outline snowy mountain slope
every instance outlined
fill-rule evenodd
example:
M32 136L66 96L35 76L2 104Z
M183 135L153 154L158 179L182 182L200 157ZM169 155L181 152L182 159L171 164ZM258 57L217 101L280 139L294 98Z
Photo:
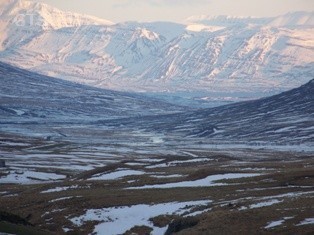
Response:
M314 141L314 79L298 88L273 96L253 101L248 101L214 108L162 116L154 117L143 117L136 120L132 119L111 121L113 123L102 123L105 125L123 125L128 128L133 127L143 129L156 135L161 134L168 136L170 135L188 138L200 138L205 143L214 141L214 143L251 142L266 142L272 144L302 144L304 143L313 145Z
M130 22L116 24L76 14L62 12L43 4L24 1L12 1L8 4L1 5L0 26L3 32L0 36L0 61L4 62L45 74L65 79L95 86L125 90L147 91L152 90L156 91L199 90L232 91L267 92L274 93L301 85L314 77L314 40L313 13L303 12L289 13L282 16L270 18L235 17L224 16L210 17L193 17L188 19L186 25L167 22L144 23ZM35 17L32 25L29 21L23 26L17 25L14 19L24 12Z

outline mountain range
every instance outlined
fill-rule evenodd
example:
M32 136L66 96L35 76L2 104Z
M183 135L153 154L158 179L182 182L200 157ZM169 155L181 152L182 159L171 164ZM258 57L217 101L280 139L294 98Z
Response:
M93 86L118 90L172 92L201 90L205 91L254 93L259 92L270 95L302 85L314 77L314 48L313 44L314 26L314 12L293 12L282 16L266 18L219 16L193 16L181 24L170 22L154 22L146 23L132 22L114 23L110 21L68 12L64 12L44 4L21 0L10 0L0 4L0 61L43 74Z

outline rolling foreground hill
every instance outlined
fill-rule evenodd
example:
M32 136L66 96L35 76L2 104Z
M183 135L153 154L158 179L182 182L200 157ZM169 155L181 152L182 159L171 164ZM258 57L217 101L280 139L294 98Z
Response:
M61 11L44 4L20 0L10 0L0 5L0 60L9 63L41 73L94 86L124 90L149 91L207 90L224 92L232 90L245 93L266 92L273 94L299 86L313 78L314 54L313 42L314 28L313 12L297 12L270 18L263 18L220 16L214 17L202 16L190 17L184 25L168 22L143 23L129 22L115 24L109 21L87 16Z

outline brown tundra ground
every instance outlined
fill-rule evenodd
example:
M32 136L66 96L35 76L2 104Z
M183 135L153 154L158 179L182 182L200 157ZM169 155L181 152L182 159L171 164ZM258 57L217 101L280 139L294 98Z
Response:
M303 152L240 148L234 149L182 148L162 153L129 152L116 154L102 148L79 148L64 144L37 145L34 149L27 144L3 147L2 157L6 163L5 167L0 168L0 232L19 234L156 234L180 234L184 235L197 234L314 234L314 162L313 153Z

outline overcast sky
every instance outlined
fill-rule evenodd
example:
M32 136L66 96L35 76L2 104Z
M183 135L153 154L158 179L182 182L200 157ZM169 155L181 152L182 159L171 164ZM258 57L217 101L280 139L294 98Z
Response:
M314 11L314 0L35 0L43 2L61 9L81 13L92 15L115 22L130 21L168 21L183 22L183 20L193 15L224 15L247 16L274 16L293 11Z

